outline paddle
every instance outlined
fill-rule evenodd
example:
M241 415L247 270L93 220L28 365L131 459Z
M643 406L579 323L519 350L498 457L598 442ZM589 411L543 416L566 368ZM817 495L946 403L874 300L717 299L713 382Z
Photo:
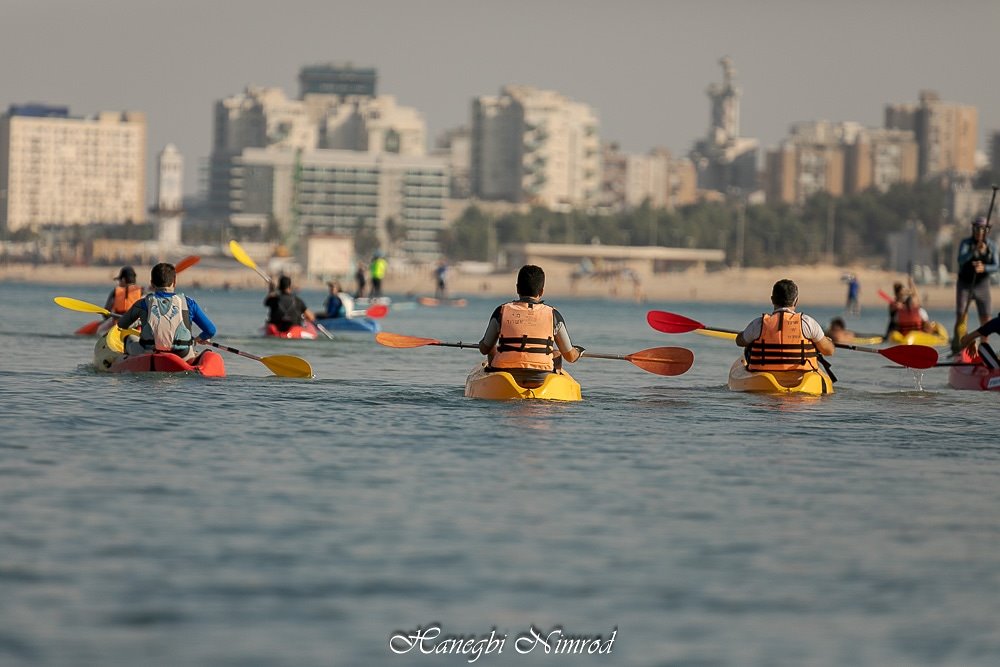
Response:
M314 374L310 365L305 359L289 355L273 355L262 357L230 347L219 344L213 341L209 341L198 344L207 345L260 362L275 374L281 377L302 378L312 378Z
M886 301L887 303L892 304L896 300L883 290L879 289L877 293L879 297Z
M667 376L683 375L692 365L694 360L694 354L688 349L676 347L657 347L626 355L604 354L584 351L581 356L604 359L625 360L647 372ZM375 337L376 342L387 347L400 348L412 348L426 346L434 346L468 348L478 348L478 344L458 343L448 343L432 338L425 338L380 331Z
M384 304L373 304L364 313L366 317L376 319L384 317L388 314L389 308Z
M313 377L312 370L308 362L301 358L288 355L274 355L266 357L260 357L209 341L200 344L205 344L261 362L277 375L284 377ZM105 315L117 319L121 315L115 314L100 306L69 297L55 297L54 302L61 307L79 312L87 312ZM138 330L124 330L132 335L139 335Z
M930 368L938 362L938 352L931 347L922 345L898 345L883 350L855 345L840 343L834 343L835 347L843 349L879 354L900 365L920 369ZM647 321L652 328L665 333L683 333L701 330L738 335L739 331L709 327L697 321L684 316L662 311L654 311L647 312Z
M270 285L271 281L270 277L258 268L256 264L239 244L235 240L231 240L229 244L230 250L237 261L253 270L266 282ZM333 340L333 335L321 324L317 321L312 322L320 332L328 339Z

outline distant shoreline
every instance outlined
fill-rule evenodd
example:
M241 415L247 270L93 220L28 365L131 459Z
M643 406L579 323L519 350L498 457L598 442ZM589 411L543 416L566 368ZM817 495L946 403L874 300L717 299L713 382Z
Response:
M572 267L564 264L545 266L547 277L545 292L548 297L588 297L650 301L692 301L714 303L768 303L771 287L777 279L790 278L799 285L802 306L841 306L845 304L847 287L841 276L850 272L858 276L861 284L860 304L865 308L886 306L878 295L878 290L892 292L892 282L906 280L904 275L887 271L826 265L794 266L771 268L728 269L710 272L693 270L640 276L639 295L630 280L600 281L589 278L580 279L574 288L569 277ZM0 267L0 282L26 282L57 285L91 285L112 287L117 269L113 267L68 267L61 265L8 264ZM227 268L198 265L182 274L181 285L192 285L204 289L245 289L262 291L266 288L258 276L242 266ZM448 275L449 292L455 296L479 296L504 297L513 295L516 277L514 272L483 275L459 274L454 270ZM383 282L383 291L390 295L432 295L435 289L432 274L394 276L391 272ZM953 308L954 286L921 285L919 289L926 307L940 310ZM323 281L302 281L300 288L325 290ZM148 275L149 267L136 266L139 276ZM342 286L348 291L354 291L354 281L345 281Z

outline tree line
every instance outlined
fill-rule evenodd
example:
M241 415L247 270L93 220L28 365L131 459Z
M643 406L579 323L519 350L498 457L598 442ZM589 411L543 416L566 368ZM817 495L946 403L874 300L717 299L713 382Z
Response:
M453 260L493 261L504 244L535 242L566 243L599 243L607 245L656 245L678 247L723 249L729 265L766 267L795 263L816 263L830 258L839 265L859 261L882 264L888 255L888 234L902 230L912 221L918 221L931 236L947 221L947 193L937 183L897 184L884 193L873 191L835 198L825 193L815 194L800 207L783 204L748 204L734 197L722 202L705 202L669 211L644 205L630 211L609 216L577 212L561 213L542 208L492 218L475 206L469 207L451 228L441 231L440 240L444 254Z

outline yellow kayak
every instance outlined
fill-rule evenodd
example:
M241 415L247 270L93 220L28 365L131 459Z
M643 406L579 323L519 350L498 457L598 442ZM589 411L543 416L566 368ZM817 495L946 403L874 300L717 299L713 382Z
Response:
M897 331L891 331L888 341L895 344L916 345L924 345L934 347L950 345L950 337L946 329L941 323L934 322L934 332L912 331L904 335Z
M796 393L812 395L834 394L833 384L829 376L822 369L815 371L780 371L770 372L760 371L752 372L747 370L745 360L741 358L735 361L730 370L728 384L729 390L749 392L786 393Z
M528 399L558 400L565 401L578 401L582 399L580 384L565 371L548 374L539 387L521 387L510 373L500 371L486 372L484 363L471 371L466 380L465 397L495 400Z

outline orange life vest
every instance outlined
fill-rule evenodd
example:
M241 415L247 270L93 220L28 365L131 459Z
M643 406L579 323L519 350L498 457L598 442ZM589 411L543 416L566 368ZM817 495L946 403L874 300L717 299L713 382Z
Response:
M903 334L913 331L917 331L922 330L923 324L923 320L920 313L920 309L916 307L902 307L897 311L896 318L896 327L899 332Z
M137 285L131 284L124 287L118 286L114 288L114 299L112 307L112 312L119 314L123 314L127 312L132 305L142 297L142 289Z
M493 369L531 369L547 371L554 371L554 321L553 308L545 304L520 301L516 301L502 305L500 312L500 328L497 351L490 364Z
M818 354L814 344L802 335L801 313L778 311L773 313L762 315L762 334L746 348L747 370L756 371L817 370L816 361Z

